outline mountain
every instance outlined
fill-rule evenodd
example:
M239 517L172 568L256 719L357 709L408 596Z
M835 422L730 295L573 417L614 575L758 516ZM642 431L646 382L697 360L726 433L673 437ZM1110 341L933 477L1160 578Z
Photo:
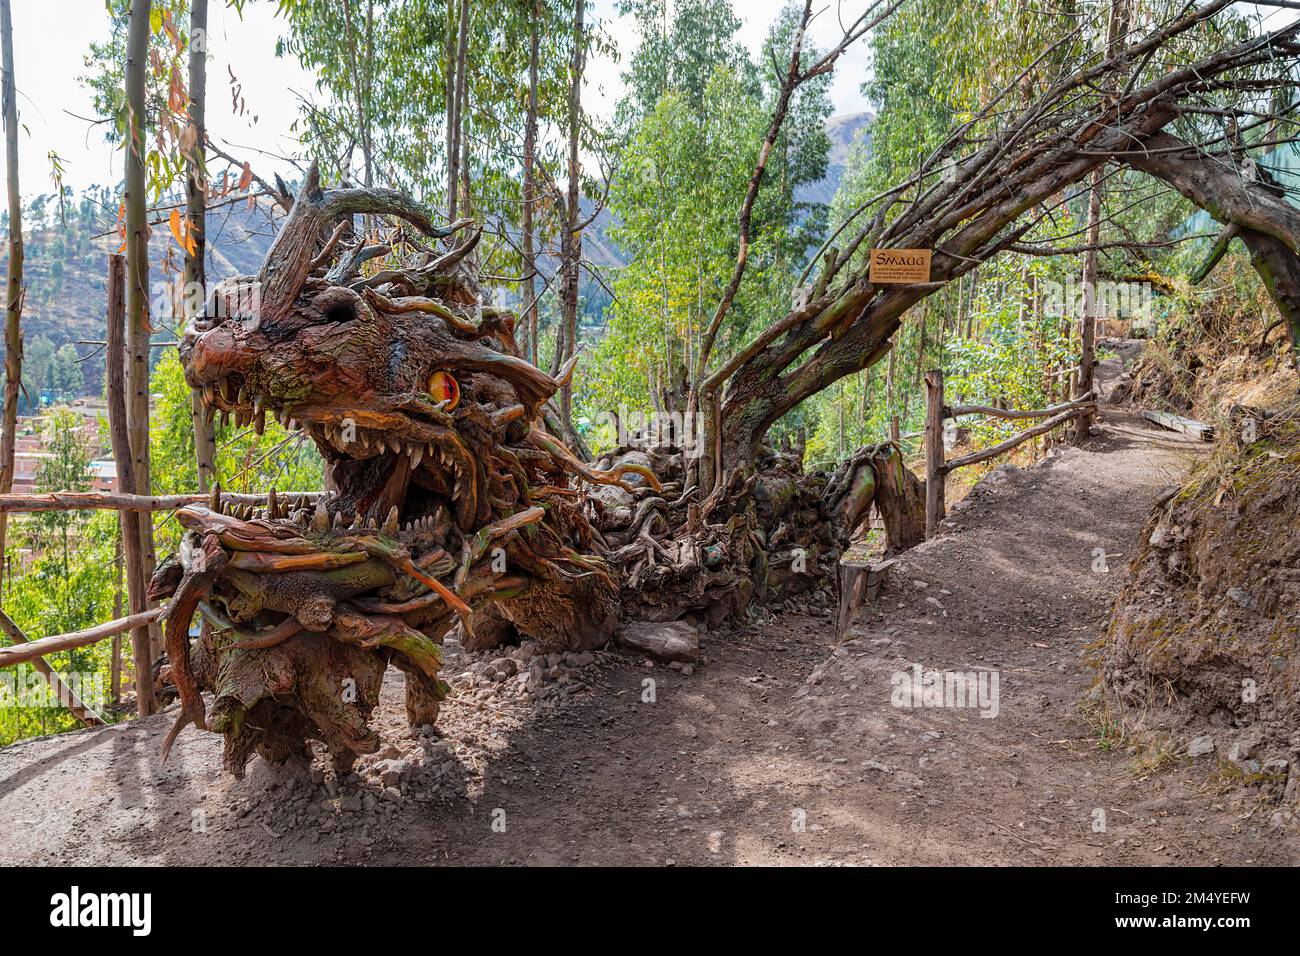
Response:
M797 193L797 199L804 202L815 202L829 205L838 189L848 163L855 142L860 135L869 148L870 140L870 125L875 118L872 112L863 112L834 116L827 120L825 128L831 144L826 175L817 182L800 188Z
M71 344L80 355L84 394L101 394L104 370L102 348L90 343L104 341L107 259L123 244L116 227L117 206L107 189L89 191L78 200L68 198L60 210L55 195L37 196L24 211L24 286L26 290L23 313L24 351L29 360ZM207 267L210 284L230 275L256 273L272 240L268 201L260 200L252 206L242 201L211 210L208 220ZM179 333L167 289L183 270L183 254L165 222L153 225L150 237L150 299L155 341L174 341ZM30 393L47 393L47 373L30 361L23 377ZM7 243L0 254L0 271L7 270ZM2 220L7 234L7 215Z

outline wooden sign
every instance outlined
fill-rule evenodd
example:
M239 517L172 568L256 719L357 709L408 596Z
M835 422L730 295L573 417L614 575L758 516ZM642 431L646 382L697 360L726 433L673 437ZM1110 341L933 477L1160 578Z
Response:
M900 284L923 283L930 281L931 249L885 249L872 249L870 255L869 281L874 284Z

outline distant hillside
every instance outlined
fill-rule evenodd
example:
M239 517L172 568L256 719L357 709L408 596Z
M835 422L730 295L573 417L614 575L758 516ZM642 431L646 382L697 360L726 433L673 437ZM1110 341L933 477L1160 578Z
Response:
M86 394L100 394L104 369L102 351L76 342L103 341L105 333L107 255L117 252L122 242L116 230L117 205L106 188L89 192L80 199L67 199L61 212L54 195L36 197L24 211L24 285L26 289L23 317L25 350L29 356L43 353L47 341L56 350L71 343L85 360L80 364ZM242 202L211 211L208 222L207 268L210 280L256 272L273 238L265 204L252 208ZM165 223L153 227L150 240L150 279L156 340L171 341L177 336L170 308L158 308L168 281L180 274L184 257ZM23 378L30 391L43 392L48 385L37 368ZM7 245L0 250L0 271L7 269ZM7 236L7 216L2 217L4 231Z
M875 116L868 111L831 117L826 124L826 130L831 142L827 174L821 180L800 189L796 198L802 201L830 204L842 180L855 139L861 134L865 142L870 143L869 127Z

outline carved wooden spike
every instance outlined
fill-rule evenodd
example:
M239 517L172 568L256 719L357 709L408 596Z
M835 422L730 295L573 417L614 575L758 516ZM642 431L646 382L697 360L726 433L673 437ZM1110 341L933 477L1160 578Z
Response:
M311 523L311 530L318 532L324 532L328 530L330 525L328 509L324 498L318 499Z
M390 537L397 537L399 529L399 518L398 509L395 504L390 510L382 528L382 533Z

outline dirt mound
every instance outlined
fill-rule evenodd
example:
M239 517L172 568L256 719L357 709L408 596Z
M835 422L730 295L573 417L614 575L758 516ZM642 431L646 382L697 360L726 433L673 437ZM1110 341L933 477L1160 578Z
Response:
M1101 651L1103 704L1132 736L1158 751L1215 761L1220 777L1260 786L1264 800L1283 803L1276 813L1284 817L1300 807L1300 575L1300 400L1294 399L1284 410L1258 422L1239 422L1178 493L1168 495L1148 520Z
M1172 316L1148 343L1131 370L1123 375L1111 400L1116 403L1167 410L1209 422L1221 422L1233 405L1274 406L1294 389L1295 375L1287 331L1270 302L1254 282L1241 278L1250 267L1236 259L1226 261L1214 275L1224 283L1205 295L1187 288L1176 293Z

